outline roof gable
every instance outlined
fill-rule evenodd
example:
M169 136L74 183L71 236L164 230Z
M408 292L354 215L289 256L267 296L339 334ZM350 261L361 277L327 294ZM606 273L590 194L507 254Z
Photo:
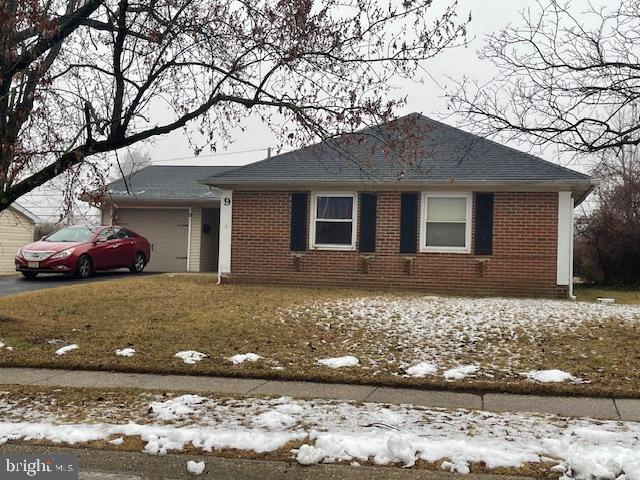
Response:
M589 182L590 177L539 158L414 113L387 123L338 138L282 154L207 178L206 184L223 185L250 183L305 182L332 182L401 183L500 182L512 181L527 182L561 181Z
M44 221L34 214L29 210L19 204L14 202L8 208L20 214L25 217L34 224L44 223L42 222Z

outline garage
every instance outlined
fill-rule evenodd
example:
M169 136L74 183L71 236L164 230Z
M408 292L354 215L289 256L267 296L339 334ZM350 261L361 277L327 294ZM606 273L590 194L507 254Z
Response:
M151 244L151 259L147 267L147 271L166 272L187 272L189 228L189 209L183 208L162 209L158 208L119 208L116 215L118 224L129 228L135 232L147 238Z
M125 178L121 178L107 185L107 192L100 204L103 225L116 224L127 227L149 239L152 245L151 260L146 270L160 272L217 272L220 204L220 191L201 184L202 180L235 167L209 166L164 166L150 165Z

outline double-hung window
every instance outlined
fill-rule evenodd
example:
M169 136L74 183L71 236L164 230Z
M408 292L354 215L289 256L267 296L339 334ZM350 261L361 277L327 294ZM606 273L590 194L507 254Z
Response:
M355 249L357 200L357 195L353 193L315 193L312 197L312 201L311 244L313 248L322 249L339 249L350 250Z
M471 208L472 198L470 193L423 193L422 198L421 233L421 250L428 252L448 252L469 253L471 246Z

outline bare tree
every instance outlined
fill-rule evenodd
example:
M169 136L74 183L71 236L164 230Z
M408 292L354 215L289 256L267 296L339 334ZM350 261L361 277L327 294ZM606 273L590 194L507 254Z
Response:
M593 173L602 180L596 192L593 208L583 212L577 220L575 258L577 271L588 280L609 284L631 285L636 286L640 283L640 200L640 147L626 146L615 151L611 150L603 152Z
M213 150L226 143L230 129L240 125L252 110L278 134L281 142L293 145L335 136L364 124L388 120L404 99L386 99L395 76L415 78L426 59L462 41L468 20L457 21L455 1L436 14L431 8L432 0L379 2L375 0L163 0L0 0L0 212L22 195L92 158L189 126L206 140ZM170 119L163 124L152 118L152 109L165 109ZM88 183L91 170L78 174ZM194 144L196 154L204 147Z
M449 97L453 110L466 115L466 123L484 135L503 134L538 145L553 144L572 153L592 153L640 144L640 119L635 108L640 96L640 0L620 0L617 6L597 9L590 4L586 11L579 11L568 2L543 0L539 2L537 11L524 11L519 25L510 25L486 38L486 45L480 53L482 59L492 62L498 71L497 77L484 85L466 78Z
M138 171L151 164L151 158L148 153L136 150L126 152L124 159L121 162L118 158L114 169L110 176L110 180L116 180L122 177L125 181L125 183L128 187L128 180Z

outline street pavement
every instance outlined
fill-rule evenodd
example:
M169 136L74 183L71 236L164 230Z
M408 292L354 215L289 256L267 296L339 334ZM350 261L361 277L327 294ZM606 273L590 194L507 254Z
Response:
M0 446L0 454L77 454L79 461L79 480L182 480L191 479L214 480L464 480L531 480L526 477L499 475L460 475L444 472L423 470L418 468L408 469L393 467L383 467L339 465L325 465L303 466L293 462L219 458L211 456L172 454L154 456L144 453L132 452L5 444ZM186 465L188 460L205 461L205 472L198 476L187 473Z

